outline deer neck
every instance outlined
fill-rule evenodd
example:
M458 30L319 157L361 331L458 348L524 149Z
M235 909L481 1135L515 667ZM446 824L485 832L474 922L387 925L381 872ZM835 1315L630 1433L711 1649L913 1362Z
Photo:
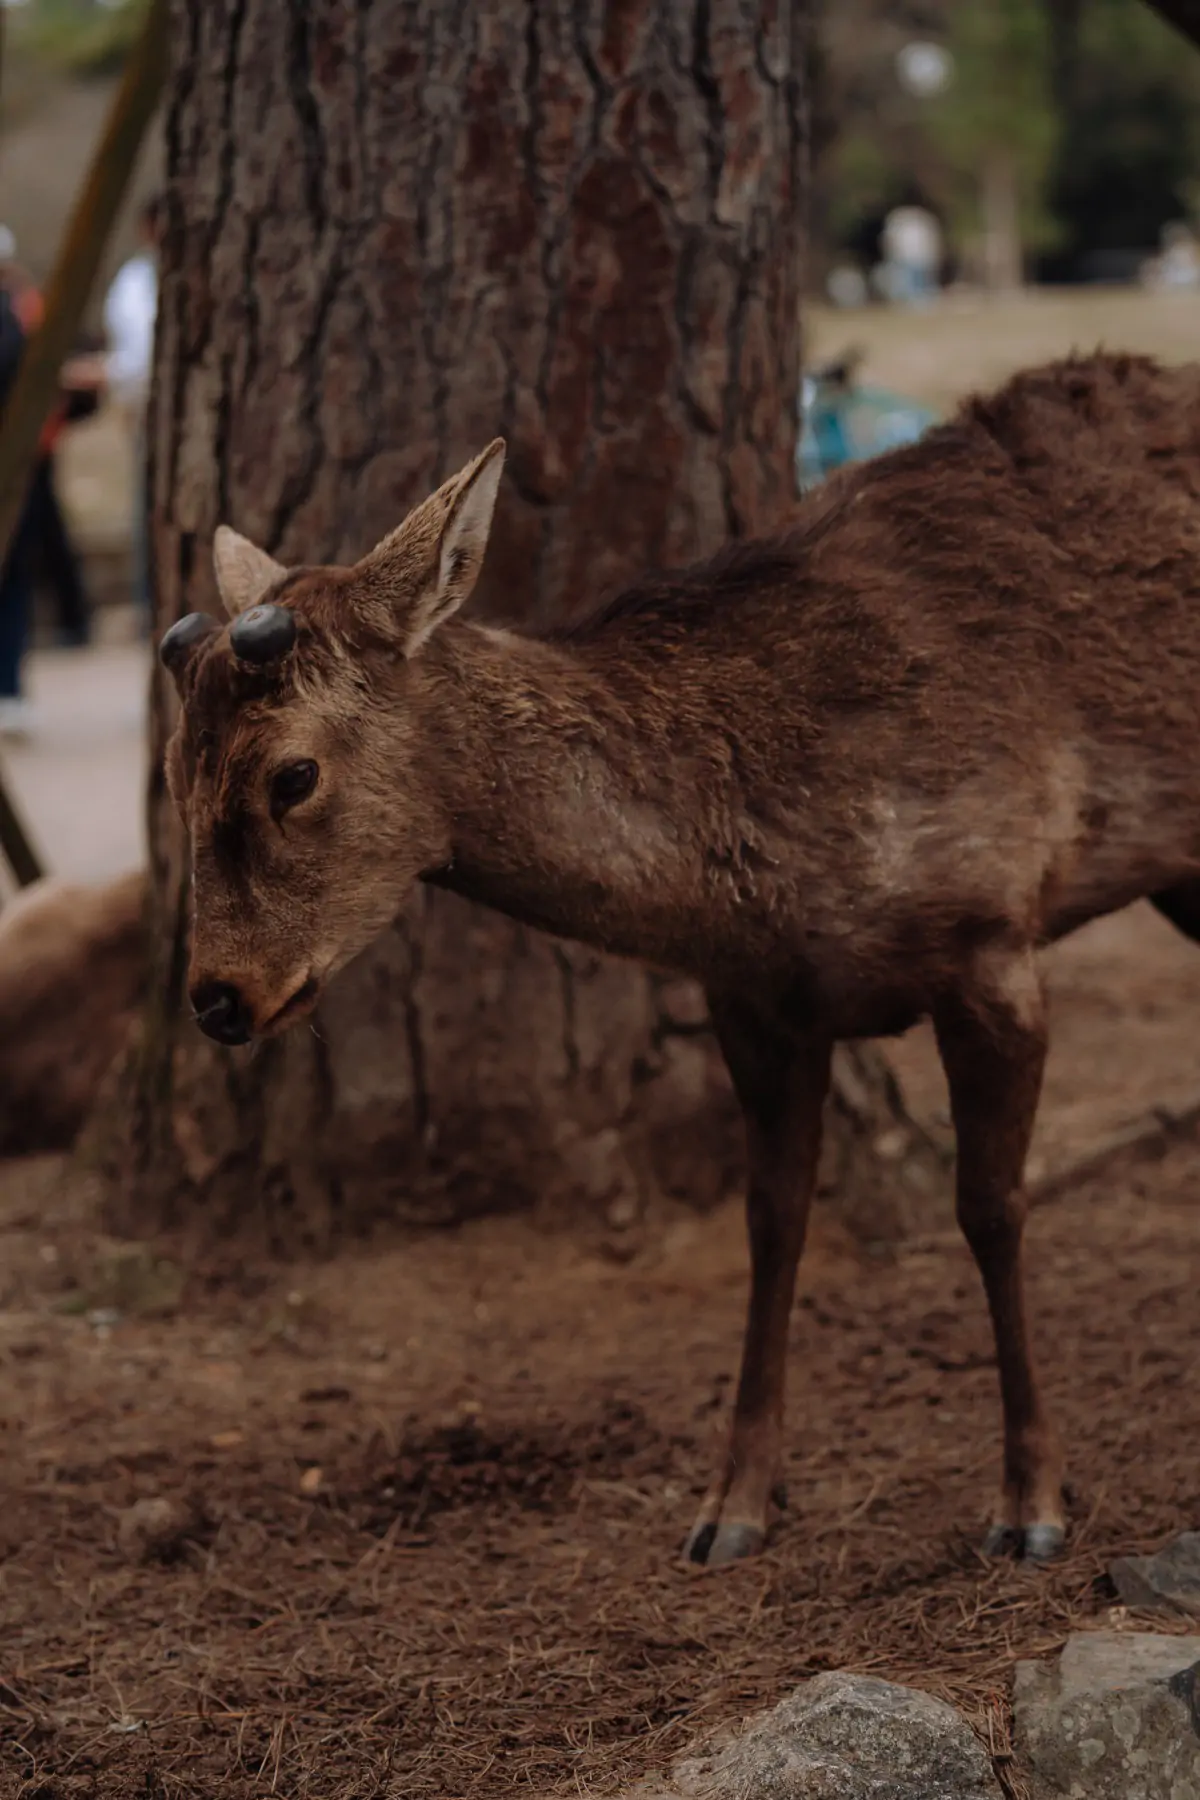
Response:
M439 665L431 689L441 714L433 740L453 747L437 778L451 821L452 857L430 880L542 929L629 954L653 955L661 933L659 919L688 857L679 822L686 819L685 776L666 747L666 734L634 669L624 668L619 692L609 674L569 646L465 624L452 624L440 632Z

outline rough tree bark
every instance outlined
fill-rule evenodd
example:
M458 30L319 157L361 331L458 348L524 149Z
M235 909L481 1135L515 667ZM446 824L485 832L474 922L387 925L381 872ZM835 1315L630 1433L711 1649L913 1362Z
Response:
M175 0L174 70L167 125L169 220L150 434L159 625L216 602L208 557L213 528L225 519L286 562L352 559L497 432L509 439L510 458L476 615L544 621L651 565L689 560L729 536L771 528L792 505L804 125L802 0L392 0ZM656 1189L706 1203L727 1187L741 1155L730 1102L694 990L553 942L438 893L419 893L389 936L336 983L315 1025L248 1056L215 1051L192 1027L182 1001L187 892L180 834L157 776L149 799L157 951L150 1008L125 1082L127 1138L115 1209L126 1229L201 1219L218 1231L250 1215L280 1244L320 1243L340 1221L459 1217L479 1208L573 1195L627 1220ZM854 1144L904 1121L869 1057L842 1084L842 1105L861 1114ZM154 767L170 725L170 697L161 679L152 698ZM835 1135L831 1167L853 1154L851 1137Z

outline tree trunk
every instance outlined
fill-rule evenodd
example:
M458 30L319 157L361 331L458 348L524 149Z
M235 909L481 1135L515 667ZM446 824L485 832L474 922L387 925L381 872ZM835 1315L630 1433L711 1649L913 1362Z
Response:
M216 604L208 547L224 519L287 562L352 560L497 432L511 451L475 615L545 622L654 563L676 563L777 523L793 503L804 121L800 0L547 0L537 7L500 0L176 0L175 65L167 128L169 220L150 434L158 624ZM279 1247L321 1243L342 1223L457 1218L486 1207L581 1198L620 1224L663 1189L703 1205L727 1190L740 1161L740 1132L694 989L550 940L431 890L417 894L390 935L336 982L315 1023L246 1057L214 1049L185 1017L186 881L180 831L156 774L149 802L157 954L152 1000L125 1081L125 1145L115 1211L125 1230L199 1221L218 1232L251 1217ZM170 695L159 679L152 704L153 767L170 728Z
M996 294L1009 294L1022 287L1023 263L1019 219L1019 201L1014 160L1007 151L995 150L986 157L981 180L981 208L983 228L985 282L989 291Z
M1083 0L1045 0L1048 20L1051 61L1051 89L1056 107L1061 117L1066 118L1072 110L1075 102L1078 71L1080 34L1083 14Z

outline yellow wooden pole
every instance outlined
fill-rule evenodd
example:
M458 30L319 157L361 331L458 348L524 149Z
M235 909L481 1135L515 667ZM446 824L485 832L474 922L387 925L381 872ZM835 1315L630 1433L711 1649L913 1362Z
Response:
M0 570L5 565L21 519L43 427L58 397L60 368L74 345L101 261L135 167L144 137L157 105L166 70L168 34L168 0L152 0L144 30L127 63L120 87L76 204L46 291L43 323L28 342L0 421ZM43 874L42 867L0 778L0 845L20 884L26 885Z
M25 887L41 878L45 871L1 778L0 781L0 846L19 885Z

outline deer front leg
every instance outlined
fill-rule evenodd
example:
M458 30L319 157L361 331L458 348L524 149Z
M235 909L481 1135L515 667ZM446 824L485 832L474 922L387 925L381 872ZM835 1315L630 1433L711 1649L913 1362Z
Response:
M789 1319L819 1155L822 1110L829 1079L832 1043L826 1038L798 1038L742 1001L709 995L711 1015L745 1116L749 1165L747 1212L751 1257L751 1290L741 1369L728 1445L685 1546L688 1559L711 1567L754 1554L765 1540L770 1500L781 1481L782 1423Z
M1043 994L1032 950L1023 946L981 955L966 985L934 1013L939 1047L948 1082L957 1143L957 1217L980 1271L993 1324L1004 1419L1004 1472L1000 1504L984 1547L991 1555L1014 1549L1033 1560L1047 1560L1058 1552L1065 1538L1062 1452L1043 1403L1031 1349L1023 1280L1022 1235L1028 1205L1022 1179L1040 1091L1046 1046Z

